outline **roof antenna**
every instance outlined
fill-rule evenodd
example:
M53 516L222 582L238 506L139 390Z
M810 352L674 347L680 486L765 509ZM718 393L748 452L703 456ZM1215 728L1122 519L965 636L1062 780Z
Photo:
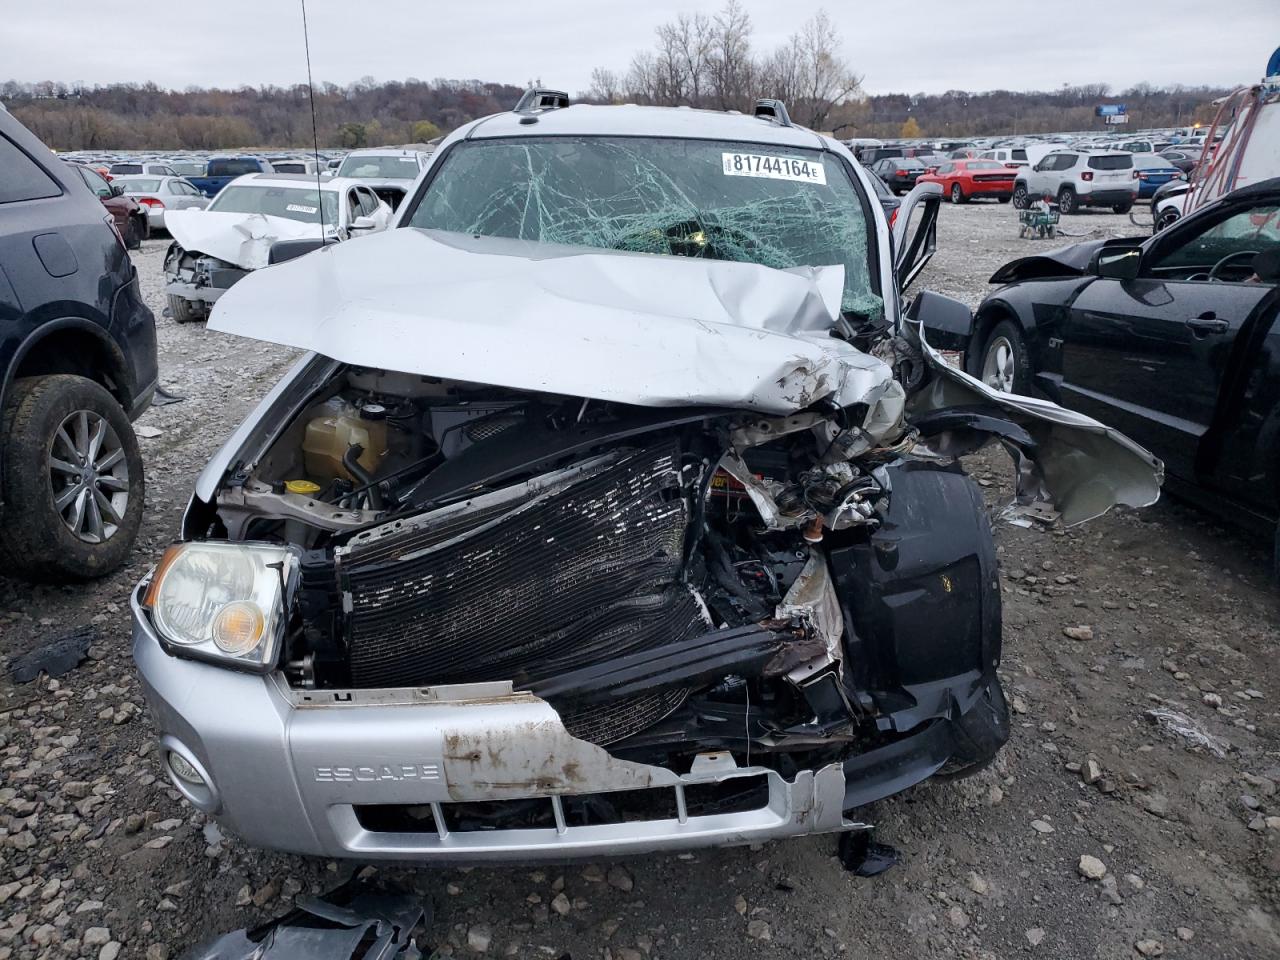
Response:
M318 133L310 57L306 7L306 0L300 0L304 32L304 45L306 54L307 78L313 133L313 140L314 158L316 166L317 203L319 212L321 229L320 236L322 249L325 241L325 227L320 166L320 157L318 149Z

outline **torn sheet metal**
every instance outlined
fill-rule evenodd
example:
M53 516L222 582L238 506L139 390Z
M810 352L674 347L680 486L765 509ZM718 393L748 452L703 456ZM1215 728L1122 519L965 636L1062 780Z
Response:
M798 619L808 624L823 641L826 648L826 664L837 664L843 666L841 639L844 627L844 621L839 599L835 591L826 556L821 550L815 549L777 608L774 615L781 620Z
M276 216L199 210L179 210L166 212L165 227L177 243L186 251L203 253L247 270L257 270L267 266L270 246L278 240L321 239L321 225L314 223L306 223ZM326 232L332 235L335 224L327 224Z
M1163 463L1125 435L1085 415L1034 397L999 392L946 362L921 336L922 351L934 374L928 384L910 398L909 412L918 413L955 407L994 407L1023 429L1036 441L1033 455L1024 449L1017 459L1019 502L1027 503L1048 498L1069 526L1100 516L1117 504L1138 508L1157 502L1163 480Z
M416 927L430 921L422 899L410 895L382 893L364 889L353 882L327 894L325 898L298 897L294 911L255 928L238 930L222 936L185 954L183 960L358 960L419 960L422 956L411 934Z
M704 404L788 414L827 397L842 406L862 401L893 379L888 365L829 335L839 313L844 281L842 266L775 269L755 264L593 250L402 228L293 261L244 279L217 301L209 328L310 350L355 365L530 390L657 407Z

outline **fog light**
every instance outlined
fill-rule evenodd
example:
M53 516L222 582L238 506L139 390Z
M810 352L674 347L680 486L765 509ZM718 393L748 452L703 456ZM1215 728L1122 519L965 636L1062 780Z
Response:
M168 765L175 776L181 780L194 786L203 787L207 786L204 779L196 768L187 760L176 752L169 752L167 756Z

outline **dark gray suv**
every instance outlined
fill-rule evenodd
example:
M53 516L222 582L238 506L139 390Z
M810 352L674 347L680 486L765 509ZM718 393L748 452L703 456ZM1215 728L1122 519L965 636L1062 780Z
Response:
M148 407L158 381L154 317L142 301L134 267L111 218L74 169L61 162L0 105L0 551L0 571L36 579L58 580L100 577L121 565L129 554L141 522L144 494L143 463L131 422Z

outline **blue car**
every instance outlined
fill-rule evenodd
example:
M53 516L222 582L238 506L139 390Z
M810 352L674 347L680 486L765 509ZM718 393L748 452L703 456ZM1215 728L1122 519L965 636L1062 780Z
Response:
M1150 199L1159 187L1173 180L1185 179L1185 175L1173 164L1159 155L1145 154L1134 154L1133 165L1139 179L1138 199Z

